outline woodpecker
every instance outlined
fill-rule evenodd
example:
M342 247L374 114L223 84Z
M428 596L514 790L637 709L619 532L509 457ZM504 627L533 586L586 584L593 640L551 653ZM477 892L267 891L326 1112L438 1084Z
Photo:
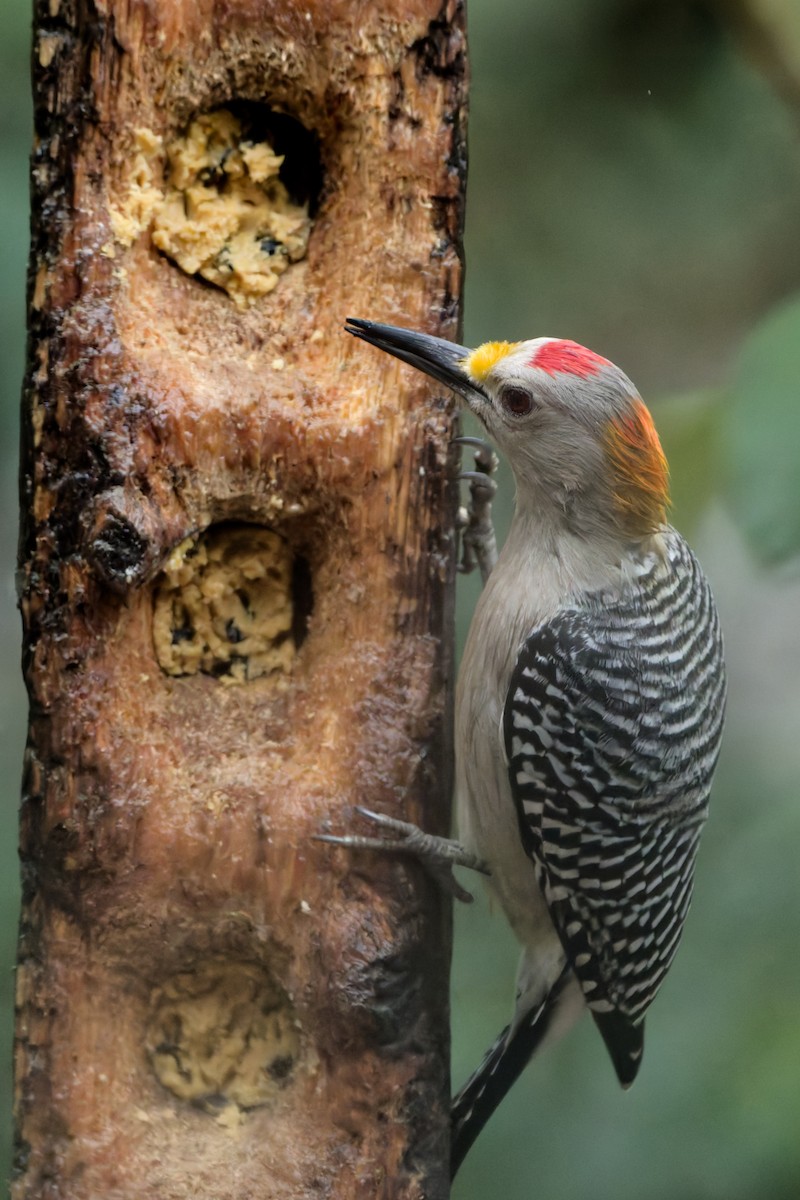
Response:
M456 692L456 797L459 843L436 839L380 814L366 814L401 836L389 848L414 850L447 867L458 861L483 870L522 947L512 1019L454 1100L452 1111L452 1174L500 1101L540 1045L563 1033L588 1008L623 1087L631 1085L642 1062L644 1017L673 960L691 899L695 859L722 735L726 686L720 625L709 585L686 541L667 521L668 469L651 416L628 377L607 359L571 341L545 337L518 342L488 342L472 350L426 334L352 318L347 331L443 382L462 399L509 462L517 488L511 529L477 604L463 656ZM343 838L346 845L382 844L375 839Z

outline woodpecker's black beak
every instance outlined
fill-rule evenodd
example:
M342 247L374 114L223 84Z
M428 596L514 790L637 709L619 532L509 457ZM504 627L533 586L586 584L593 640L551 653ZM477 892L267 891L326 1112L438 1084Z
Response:
M449 387L469 403L479 396L485 400L485 395L463 370L462 364L470 353L470 349L436 337L402 328L349 317L345 326L346 332L383 350Z

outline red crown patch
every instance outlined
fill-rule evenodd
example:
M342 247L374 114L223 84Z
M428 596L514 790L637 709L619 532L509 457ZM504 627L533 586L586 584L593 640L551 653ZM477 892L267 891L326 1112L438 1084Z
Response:
M528 365L543 370L552 375L558 372L586 378L597 373L602 367L611 365L608 360L579 344L568 340L552 340L541 346L533 356Z

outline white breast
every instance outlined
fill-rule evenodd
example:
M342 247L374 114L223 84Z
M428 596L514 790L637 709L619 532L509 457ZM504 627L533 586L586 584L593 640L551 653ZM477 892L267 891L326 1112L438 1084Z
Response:
M510 681L521 645L531 631L583 591L613 582L606 560L587 561L584 546L559 543L557 553L553 552L552 532L517 514L499 559L478 602L466 644L456 692L456 799L459 841L487 862L491 871L490 888L498 898L518 939L529 948L557 938L535 878L533 866L523 847L508 778L502 726L503 710Z
M535 944L554 931L535 878L533 866L523 847L508 779L502 727L503 708L518 650L527 633L541 620L541 606L528 588L520 588L516 578L517 560L509 567L508 542L478 602L466 644L456 692L456 800L459 841L486 861L491 869L490 888L500 903L518 939L525 945Z

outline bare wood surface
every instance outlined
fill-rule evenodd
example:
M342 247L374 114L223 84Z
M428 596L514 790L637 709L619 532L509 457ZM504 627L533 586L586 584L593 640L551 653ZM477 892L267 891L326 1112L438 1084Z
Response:
M22 821L24 889L16 1042L17 1200L213 1197L438 1197L447 1195L449 906L413 863L348 854L311 840L315 831L353 827L355 803L408 818L440 834L448 825L454 489L447 445L453 426L451 404L386 356L370 352L340 332L349 312L456 336L464 175L462 123L466 87L462 7L458 0L105 2L38 0L34 49L36 122L29 360L23 422L21 597L31 718ZM166 187L168 150L198 116L234 104L264 105L295 118L314 138L287 142L286 156L320 158L307 248L263 298L239 300L185 270L153 244L152 192ZM183 669L204 636L192 674Z

